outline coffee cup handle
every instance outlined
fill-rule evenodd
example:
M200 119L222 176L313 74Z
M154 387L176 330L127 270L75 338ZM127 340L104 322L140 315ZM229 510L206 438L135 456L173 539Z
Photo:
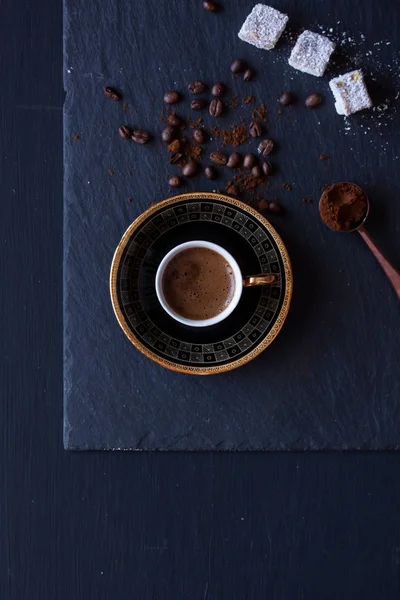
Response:
M254 275L248 276L243 278L243 287L251 287L263 285L270 285L274 283L278 280L278 276L275 274L262 274L258 275Z

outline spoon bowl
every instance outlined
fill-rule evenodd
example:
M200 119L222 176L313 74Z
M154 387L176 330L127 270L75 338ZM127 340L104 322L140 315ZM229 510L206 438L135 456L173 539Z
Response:
M329 187L327 191L326 189L321 196L319 203L319 210L321 218L325 225L329 227L332 231L350 233L358 230L362 227L366 220L369 214L370 209L370 205L368 197L364 191L361 187L353 183L349 182L338 182ZM366 203L365 213L360 221L359 219L354 227L348 229L346 228L332 227L326 219L324 219L323 211L323 207L326 201L327 192L332 188L338 188L341 186L348 186L352 188L356 191L358 191L359 195L362 196Z
M400 272L393 266L373 240L365 227L365 223L369 215L370 209L370 204L367 196L360 186L349 182L341 182L333 185L338 187L344 185L351 186L362 193L365 197L366 203L365 213L360 221L358 221L356 226L349 229L332 227L323 217L323 208L326 201L326 190L322 195L319 202L319 210L322 221L332 230L336 232L343 232L347 233L358 232L373 254L388 278L394 289L397 296L400 300Z

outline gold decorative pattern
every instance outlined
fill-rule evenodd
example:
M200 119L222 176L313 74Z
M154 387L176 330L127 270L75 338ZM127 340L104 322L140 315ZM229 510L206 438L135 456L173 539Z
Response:
M111 267L110 280L110 291L113 308L117 319L124 333L135 347L147 357L164 367L177 372L198 375L208 375L222 373L240 367L253 359L272 343L281 329L288 313L293 289L293 281L291 265L288 253L282 240L268 220L255 210L238 200L225 195L209 192L211 193L191 193L174 196L154 204L132 222L124 234L114 254ZM160 357L145 347L132 331L128 325L119 306L117 291L117 277L120 261L125 248L132 235L146 219L162 208L166 207L180 201L205 201L209 199L218 200L237 207L245 211L266 228L277 246L283 263L286 284L281 309L271 330L251 352L244 356L227 364L204 367L200 367L185 365L180 365Z

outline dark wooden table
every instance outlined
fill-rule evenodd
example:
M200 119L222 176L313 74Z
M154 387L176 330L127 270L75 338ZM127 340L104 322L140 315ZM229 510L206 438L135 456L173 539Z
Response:
M399 454L305 454L206 454L66 453L62 447L62 102L61 3L4 0L1 7L1 177L1 324L0 561L0 600L178 600L311 599L396 600L400 593L400 503Z

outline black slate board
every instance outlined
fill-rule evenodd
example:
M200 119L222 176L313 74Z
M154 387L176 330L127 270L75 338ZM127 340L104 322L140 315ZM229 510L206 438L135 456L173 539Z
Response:
M199 2L111 1L105 6L93 1L65 0L65 220L64 237L65 399L65 447L69 449L249 450L366 449L399 448L399 371L399 302L374 259L357 235L334 235L319 222L316 203L323 185L339 180L352 180L366 188L372 203L370 230L393 261L400 265L399 236L400 232L398 115L395 98L399 83L399 6L389 2L344 3L309 1L294 9L289 1L274 2L274 6L290 14L289 32L274 51L265 52L239 41L236 34L254 2L228 2L218 16L204 13ZM117 127L126 120L158 134L163 92L172 87L183 89L192 78L230 81L229 64L238 55L248 60L259 72L253 84L232 83L240 98L253 94L271 110L267 133L280 144L276 159L280 169L274 178L270 193L278 196L287 208L287 217L272 221L285 241L293 262L295 286L291 311L282 332L270 348L248 366L227 374L206 379L167 372L144 358L126 340L113 315L108 290L109 268L113 252L128 224L151 203L170 195L166 180L170 171L164 149L158 139L147 147L127 146L118 136ZM335 29L330 36L348 41L322 80L300 73L286 65L294 36L301 27L317 30L318 25ZM355 115L347 124L334 110L327 79L354 66L364 66L374 101L390 100L388 109ZM325 105L316 111L308 111L301 102L278 115L275 111L277 96L287 88L301 97L318 90L325 95ZM105 100L102 89L107 83L122 89L129 107L125 114L120 104ZM202 179L193 179L184 191L210 191L216 186ZM228 124L249 113L245 106L230 115ZM280 188L282 181L294 184L291 193ZM302 205L302 197L312 195L314 205ZM320 161L318 156L329 153L330 161Z

